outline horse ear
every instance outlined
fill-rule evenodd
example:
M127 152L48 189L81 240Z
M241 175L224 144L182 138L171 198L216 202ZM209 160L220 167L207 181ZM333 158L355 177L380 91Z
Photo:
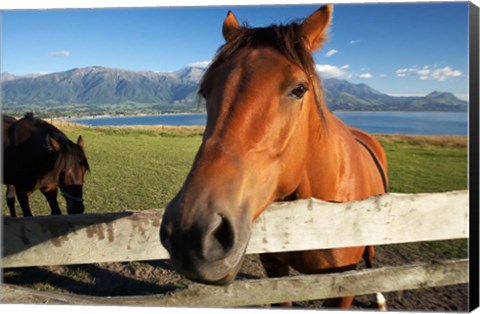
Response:
M327 30L330 23L332 17L333 7L331 4L323 6L303 21L301 26L307 41L307 47L312 51L319 49L321 47L327 36Z
M60 146L59 142L52 137L50 136L48 136L48 140L50 144L50 147L54 149L52 150L59 151L61 147Z
M229 11L226 18L225 19L223 24L222 33L226 41L229 41L233 36L240 28L240 26L235 16L232 11Z
M84 146L84 141L82 137L83 136L79 136L77 140L77 145L79 145L83 150Z

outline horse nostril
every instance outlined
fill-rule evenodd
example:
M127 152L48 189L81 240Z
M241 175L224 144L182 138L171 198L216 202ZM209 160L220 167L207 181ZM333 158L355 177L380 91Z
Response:
M202 253L204 259L211 261L213 261L221 259L228 255L234 245L235 238L234 229L232 224L227 218L219 214L215 222L211 224L211 228L209 232L205 235L205 238Z
M221 222L219 226L217 228L212 234L214 238L222 247L225 252L229 251L233 246L234 242L234 235L233 228L230 222L227 218L221 216Z

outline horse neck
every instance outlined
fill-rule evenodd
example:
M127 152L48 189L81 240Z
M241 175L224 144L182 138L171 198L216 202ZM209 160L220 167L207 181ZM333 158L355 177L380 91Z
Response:
M344 201L350 198L348 187L348 181L353 171L351 166L354 158L356 158L354 150L355 145L355 140L348 127L330 112L326 111L324 114L324 121L315 116L310 123L310 150L308 155L303 178L296 193L298 198L312 197L329 201Z

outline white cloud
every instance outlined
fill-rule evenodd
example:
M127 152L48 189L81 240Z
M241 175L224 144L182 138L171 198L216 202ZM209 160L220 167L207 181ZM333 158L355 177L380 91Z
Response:
M440 69L434 69L431 74L431 77L434 79L441 81L443 81L449 78L454 77L458 77L462 75L462 72L458 70L455 70L448 66Z
M203 61L195 62L188 65L191 67L202 68L206 68L210 65L211 61L211 60L207 61Z
M348 64L346 64L340 67L342 69L347 69L351 66Z
M352 40L351 39L350 44L357 44L361 42L360 40Z
M316 67L317 72L319 72L320 76L324 78L332 78L347 79L352 77L352 74L351 74L347 71L348 65L340 67L335 66L326 64L317 64Z
M368 79L373 77L374 76L370 73L363 73L358 76L361 78Z
M425 65L422 67L414 66L410 68L403 68L396 70L396 76L398 77L417 76L421 80L430 80L445 81L448 79L455 77L459 77L463 74L460 70L456 70L448 66L442 68L438 68L436 64L432 67Z
M401 69L398 69L396 72L397 77L404 77L408 76L409 69L405 68Z
M52 57L69 57L71 54L71 52L67 50L60 50L62 51L57 51L49 52L48 55Z
M339 52L337 51L339 50L332 49L328 51L325 55L328 57L329 57Z

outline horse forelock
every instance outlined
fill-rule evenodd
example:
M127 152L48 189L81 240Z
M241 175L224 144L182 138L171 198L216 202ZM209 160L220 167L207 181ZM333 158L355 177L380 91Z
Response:
M237 51L243 48L250 48L271 47L275 49L292 63L302 69L309 79L321 119L324 121L325 117L324 113L327 109L324 101L320 78L317 73L312 55L306 44L306 38L300 24L296 22L285 24L273 25L266 27L252 28L245 24L234 33L225 44L220 47L214 59L209 67L205 72L200 82L201 91L205 85L211 78L214 69L227 60Z
M66 138L60 139L59 137L60 149L56 161L56 167L58 170L69 169L75 169L79 166L85 167L85 172L90 170L88 161L84 152L81 147L65 137Z

